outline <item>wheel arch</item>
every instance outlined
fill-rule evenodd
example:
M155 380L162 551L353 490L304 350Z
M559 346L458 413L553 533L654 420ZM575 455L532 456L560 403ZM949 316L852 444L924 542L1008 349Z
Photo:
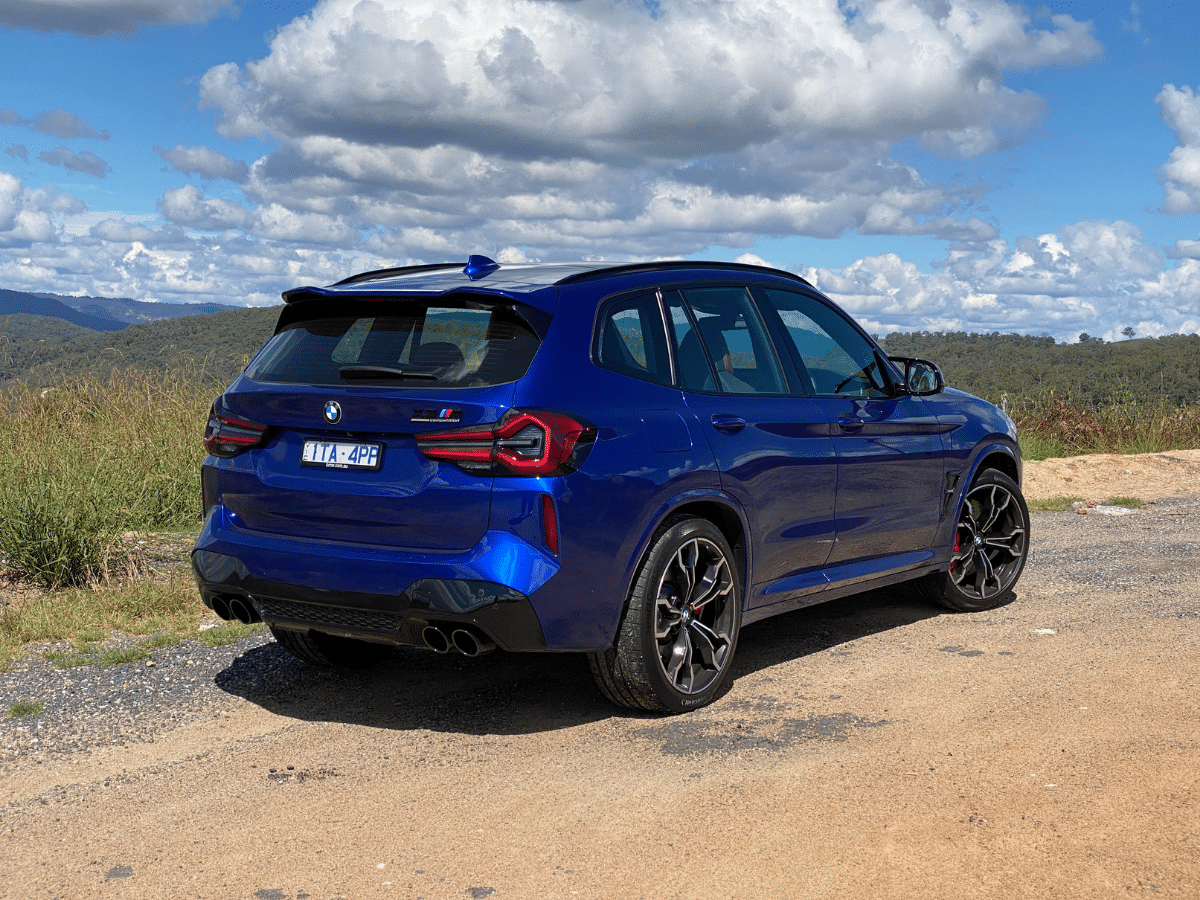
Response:
M670 521L685 517L699 518L709 521L719 529L732 548L741 581L743 607L749 594L752 552L748 539L749 527L745 514L733 498L721 492L690 492L674 499L660 508L643 531L623 578L624 591L623 603L627 602L630 590L657 536Z
M962 478L953 487L954 494L948 497L935 546L941 548L939 556L939 568L949 564L950 551L954 538L954 532L966 494L980 473L988 469L995 469L1013 480L1020 489L1022 485L1022 462L1019 449L1013 441L995 436L991 442L984 442Z
M973 481L983 469L996 469L1009 477L1020 486L1022 482L1022 468L1019 454L1015 454L1005 445L998 445L984 451L973 470L968 483Z

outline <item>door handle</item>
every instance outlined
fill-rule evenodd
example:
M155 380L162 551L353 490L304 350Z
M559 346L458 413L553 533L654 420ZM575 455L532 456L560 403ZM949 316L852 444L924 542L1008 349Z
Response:
M738 416L730 414L716 414L711 417L711 422L714 428L723 433L731 434L739 432L746 426L746 421L742 418Z
M842 431L846 433L855 433L861 430L865 424L864 420L855 416L849 415L840 415L838 419L838 424Z

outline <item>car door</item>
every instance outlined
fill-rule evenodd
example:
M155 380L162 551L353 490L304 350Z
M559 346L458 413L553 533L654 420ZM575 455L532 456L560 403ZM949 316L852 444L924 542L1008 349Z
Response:
M751 528L752 584L749 606L760 606L800 594L824 589L827 583L821 571L833 546L837 456L822 412L811 399L793 394L779 357L751 295L743 285L693 287L663 292L670 321L679 380L687 404L699 420L719 466L722 488L739 501Z
M840 311L816 296L804 292L771 288L762 290L765 305L775 312L787 336L786 341L823 421L828 423L838 461L835 543L825 563L832 580L852 580L914 565L927 556L942 514L944 450L941 436L945 429L922 400L895 388L893 370L870 340ZM831 571L837 566L852 566L842 572Z

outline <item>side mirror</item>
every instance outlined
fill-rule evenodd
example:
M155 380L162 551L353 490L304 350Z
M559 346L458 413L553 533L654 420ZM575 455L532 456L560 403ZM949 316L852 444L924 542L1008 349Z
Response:
M945 380L940 370L936 364L930 361L922 359L902 357L889 357L890 361L901 367L904 373L903 388L910 394L916 396L925 396L940 393L945 387Z

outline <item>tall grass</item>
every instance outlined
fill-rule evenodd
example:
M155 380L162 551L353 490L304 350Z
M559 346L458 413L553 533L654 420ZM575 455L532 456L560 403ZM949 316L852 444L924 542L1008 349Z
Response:
M116 370L107 379L83 376L35 389L17 384L0 396L0 546L10 574L38 579L49 587L81 584L102 571L115 536L130 530L164 530L187 527L199 521L198 470L204 453L200 437L213 391L181 375L155 375Z
M1044 397L1020 400L1008 403L1008 411L1018 426L1023 456L1032 460L1096 453L1148 453L1200 447L1200 405L1174 406L1163 400L1149 402L1118 398L1106 406L1093 406L1052 394Z

